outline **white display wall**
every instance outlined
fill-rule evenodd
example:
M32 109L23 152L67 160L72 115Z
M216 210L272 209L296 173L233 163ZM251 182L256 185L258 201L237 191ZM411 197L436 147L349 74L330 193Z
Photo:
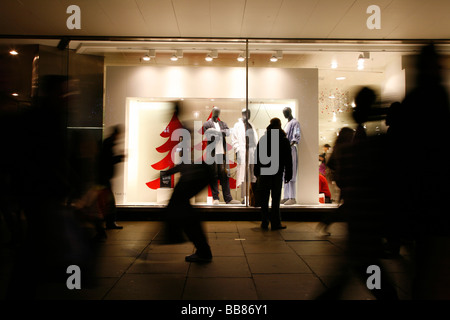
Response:
M113 186L118 205L151 205L158 202L157 190L150 189L145 183L159 177L159 172L150 166L163 157L154 150L166 141L160 135L170 121L173 111L165 101L183 99L184 114L191 119L196 118L200 121L206 121L213 105L222 109L220 117L231 128L240 116L241 111L246 105L246 72L244 68L210 67L163 67L141 66L107 66L105 78L105 100L104 125L106 129L117 124L122 124L126 129L124 144L128 156L127 161L117 166ZM271 117L279 117L284 125L287 121L282 115L282 109L286 106L292 107L294 116L300 121L302 138L299 147L299 169L297 181L297 203L306 205L318 203L318 176L317 153L318 129L318 70L312 69L250 68L248 75L248 92L251 120L261 135L268 124ZM196 202L201 203L207 199L198 198Z

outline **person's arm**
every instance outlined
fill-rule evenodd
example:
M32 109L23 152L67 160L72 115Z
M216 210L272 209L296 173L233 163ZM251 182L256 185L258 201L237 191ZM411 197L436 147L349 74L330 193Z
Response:
M237 153L239 148L239 138L238 140L239 132L239 123L236 123L232 129L229 131L231 131L230 133L231 143L233 147L235 152Z
M301 139L300 123L297 121L296 120L293 126L293 137L290 142L291 147L292 146L299 143Z
M255 165L254 163L254 168L253 172L256 178L257 176L257 179L260 175L260 171L261 167L260 168L259 153L259 143L258 143L255 149L254 155Z
M229 136L230 134L230 130L226 123L222 121L220 121L219 125L221 129L221 131L225 136Z

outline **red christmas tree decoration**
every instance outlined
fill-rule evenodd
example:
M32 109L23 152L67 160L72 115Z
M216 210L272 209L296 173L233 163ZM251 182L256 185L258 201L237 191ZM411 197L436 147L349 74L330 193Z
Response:
M171 138L172 133L177 129L182 128L182 125L178 118L175 112L169 123L165 129L161 132L160 136L169 139L155 150L159 153L163 153L167 152L166 156L159 161L151 165L153 169L161 171L162 170L173 168L175 165L172 160L171 154L174 147L178 145L179 141L172 141ZM202 150L202 159L204 162L206 153L207 141L204 136L201 143L194 146L195 150ZM149 188L155 190L160 188L160 178L158 178L146 183ZM236 180L230 176L229 181L230 185L230 189L236 189ZM236 167L237 165L234 161L229 164L230 170ZM232 146L227 143L227 151L231 150ZM208 186L208 195L211 196L211 190ZM203 127L200 132L203 137L204 133ZM212 116L212 112L211 112L207 120L209 120ZM172 180L172 188L173 186L173 178ZM195 159L198 161L201 159Z
M167 152L166 156L158 162L151 165L153 169L161 171L162 170L173 168L175 164L173 163L172 158L172 151L175 146L178 145L179 141L172 141L171 136L174 131L183 127L177 116L175 112L166 128L161 132L160 136L168 139L165 143L155 149L160 153L164 153ZM160 178L156 179L146 183L148 187L154 190L160 188ZM172 188L173 186L173 178L172 180Z

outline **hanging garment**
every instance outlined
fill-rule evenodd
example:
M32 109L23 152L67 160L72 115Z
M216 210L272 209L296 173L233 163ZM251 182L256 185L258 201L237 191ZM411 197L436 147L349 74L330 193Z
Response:
M297 146L301 139L300 124L297 119L292 118L286 125L284 129L284 130L289 141L292 145L291 147L292 161L292 178L291 182L295 182L296 181L298 162ZM294 142L294 144L291 143Z
M246 167L245 163L246 149L246 139L248 136L248 160L247 164L254 164L254 155L256 147L258 140L256 131L253 126L249 121L247 130L246 125L241 117L235 124L232 131L231 135L231 139L232 145L234 149L237 154L237 161L236 184L237 186L241 185L245 180L245 171ZM253 170L251 170L250 182L256 182L256 178L253 173Z

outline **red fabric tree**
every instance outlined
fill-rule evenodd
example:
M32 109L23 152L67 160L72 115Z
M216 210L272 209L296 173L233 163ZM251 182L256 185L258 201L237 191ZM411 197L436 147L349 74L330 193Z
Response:
M166 156L158 162L151 165L153 169L160 171L168 169L173 168L175 164L173 162L171 156L173 148L180 142L176 141L172 141L171 138L172 133L177 129L182 128L182 125L178 118L175 112L166 128L161 132L160 136L168 139L165 143L155 149L160 153L164 153L167 152ZM207 140L203 139L201 143L193 147L197 150L202 150L202 160L205 160L205 151L207 144ZM155 190L160 188L160 178L158 178L146 183L149 188ZM236 188L236 180L230 176L229 181L231 190ZM230 170L236 167L237 164L233 161L230 165ZM227 151L231 150L232 146L227 143ZM211 190L208 186L208 195L211 196ZM209 120L212 116L212 112L211 112L207 120ZM202 128L200 133L203 135L204 133ZM172 180L172 188L173 186L173 178ZM199 159L195 159L198 161Z
M172 154L172 150L180 141L172 141L171 138L172 133L177 129L182 128L182 125L177 117L175 112L169 123L165 129L161 132L160 136L168 139L165 143L155 149L159 153L163 153L167 152L166 156L158 162L151 165L153 169L160 171L163 170L173 168L174 166L171 155ZM160 178L156 179L146 183L148 187L154 190L160 188ZM173 178L172 180L172 188L173 186Z

